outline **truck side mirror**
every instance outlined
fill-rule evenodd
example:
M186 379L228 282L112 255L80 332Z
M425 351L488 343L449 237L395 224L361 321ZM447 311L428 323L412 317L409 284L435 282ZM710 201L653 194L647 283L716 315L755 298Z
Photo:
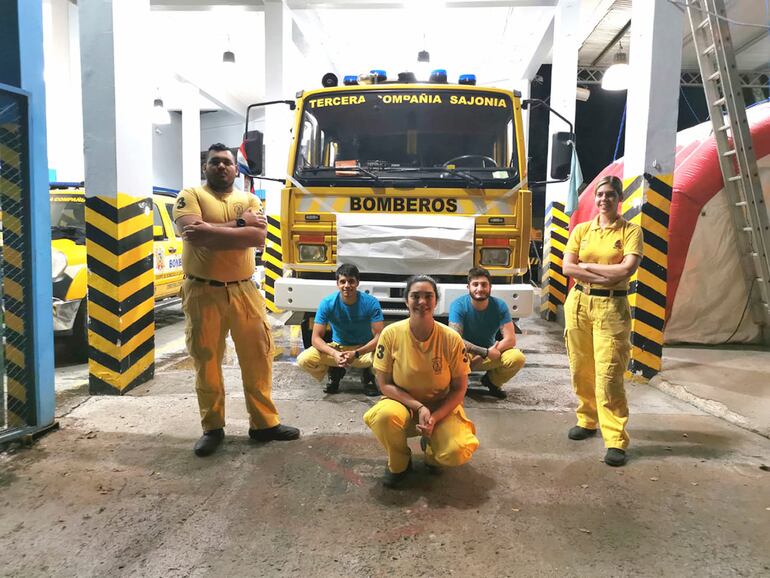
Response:
M263 133L254 129L253 131L248 131L244 134L243 149L246 158L248 169L248 176L254 177L262 174L263 170Z
M571 132L557 132L552 135L551 152L551 167L550 178L559 181L564 181L568 179L570 175L575 134Z

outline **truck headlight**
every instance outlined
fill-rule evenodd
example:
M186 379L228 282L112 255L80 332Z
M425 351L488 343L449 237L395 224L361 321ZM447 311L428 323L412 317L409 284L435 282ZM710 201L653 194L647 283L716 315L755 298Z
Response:
M484 266L489 266L508 267L509 265L511 250L508 248L482 248L480 251L480 263Z
M326 262L326 245L306 244L299 244L299 261L304 262Z
M52 250L52 279L56 279L62 275L68 264L67 259L64 253L58 250Z

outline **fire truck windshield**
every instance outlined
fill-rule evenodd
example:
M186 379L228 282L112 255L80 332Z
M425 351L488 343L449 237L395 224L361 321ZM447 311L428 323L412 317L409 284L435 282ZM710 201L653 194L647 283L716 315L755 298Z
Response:
M308 97L305 101L293 176L302 183L314 185L359 186L375 181L379 186L415 182L415 186L509 188L519 181L511 99L503 93L473 89L393 89L329 92Z

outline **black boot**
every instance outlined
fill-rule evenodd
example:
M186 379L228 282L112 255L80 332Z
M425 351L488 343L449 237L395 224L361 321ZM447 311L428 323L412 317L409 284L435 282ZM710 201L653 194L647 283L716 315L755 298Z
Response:
M248 435L252 440L260 442L277 441L289 441L298 439L300 436L300 430L294 427L281 424L270 428L260 429L249 429Z
M606 464L610 466L617 467L623 466L626 462L626 453L624 450L617 448L609 448L606 453L604 460Z
M376 384L375 376L370 367L364 368L361 376L361 380L363 391L366 396L376 396L381 394Z
M205 457L214 453L224 439L224 430L221 428L212 430L204 432L194 446L194 453L200 457Z
M382 479L383 486L390 489L398 488L408 476L412 469L412 462L410 458L406 469L402 472L396 473L391 472L387 467L386 472Z
M330 367L328 371L328 379L326 387L324 388L324 392L328 394L335 394L339 392L340 382L346 373L346 371L344 368L336 367Z
M576 425L571 428L568 432L568 438L572 440L583 440L593 436L597 433L597 429L589 429L581 427Z
M484 386L488 388L491 395L499 399L506 399L507 395L501 388L493 384L487 372L482 378L481 382Z

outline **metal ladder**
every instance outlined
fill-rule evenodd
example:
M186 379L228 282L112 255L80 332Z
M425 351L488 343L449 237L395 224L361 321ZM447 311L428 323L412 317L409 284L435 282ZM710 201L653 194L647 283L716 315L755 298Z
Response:
M753 316L756 323L763 326L765 343L770 337L770 226L751 138L740 80L737 70L734 51L727 21L717 16L726 17L724 0L690 0L687 4L687 11L717 147L720 165L724 180L724 188L730 202L741 256L741 261L749 286Z

